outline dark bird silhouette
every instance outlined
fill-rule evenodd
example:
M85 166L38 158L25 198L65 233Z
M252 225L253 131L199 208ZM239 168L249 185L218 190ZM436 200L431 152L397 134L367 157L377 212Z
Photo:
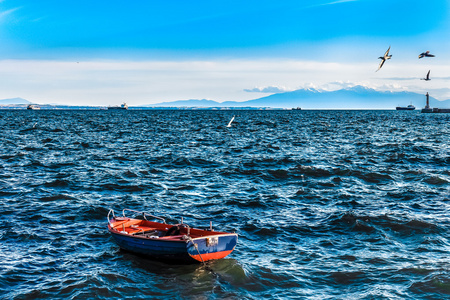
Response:
M381 69L381 68L384 64L386 60L391 59L392 55L389 55L390 47L390 45L388 49L385 53L383 57L379 57L380 60L381 58L381 61L377 70L377 71Z
M421 80L423 80L427 81L431 80L430 77L430 70L429 70L426 76L426 78L421 78Z
M424 57L435 57L435 55L430 54L430 51L427 51L422 53L417 57L420 59Z

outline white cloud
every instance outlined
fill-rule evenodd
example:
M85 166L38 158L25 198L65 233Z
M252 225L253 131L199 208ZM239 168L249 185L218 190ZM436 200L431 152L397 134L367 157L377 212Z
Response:
M78 105L116 105L125 101L130 105L139 105L186 99L209 99L221 102L226 101L242 101L258 98L257 93L275 93L310 88L329 91L352 87L358 85L379 90L422 92L426 90L436 98L442 100L449 99L447 76L450 65L445 63L433 67L433 81L425 82L418 79L424 71L422 66L398 63L390 65L376 74L373 61L353 63L266 59L252 60L236 60L182 61L49 61L23 60L0 60L0 99L19 97L38 103L56 103ZM417 76L415 80L395 80L395 78L404 78L409 76Z
M380 86L378 86L375 88L379 90L392 91L407 91L408 89L408 87L397 83L391 83L393 84L387 83L389 84L384 84Z
M444 98L439 100L449 100L450 98L450 88L439 88L441 89L436 89L432 91L436 93L443 96L440 98Z
M353 87L357 85L363 85L364 87L364 84L356 82L344 81L333 81L335 82L330 82L326 84L325 84L320 88L327 91L331 91L340 89L344 89Z
M281 93L289 91L289 90L284 87L272 86L268 86L266 87L257 87L250 89L244 89L245 92L249 92L266 93L273 93L271 94L277 93Z

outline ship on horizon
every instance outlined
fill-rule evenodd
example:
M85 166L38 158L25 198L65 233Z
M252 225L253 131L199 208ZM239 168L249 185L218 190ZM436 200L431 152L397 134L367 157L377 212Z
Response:
M39 106L32 104L30 104L27 106L27 110L39 110L40 108Z
M125 103L121 104L123 105L117 106L108 106L108 110L124 110L128 109L128 105Z
M415 110L415 106L411 104L405 107L398 106L397 105L396 110Z

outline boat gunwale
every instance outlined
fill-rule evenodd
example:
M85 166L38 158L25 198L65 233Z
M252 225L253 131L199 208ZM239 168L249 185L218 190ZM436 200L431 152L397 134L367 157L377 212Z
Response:
M135 238L146 240L155 241L171 242L184 243L188 243L191 241L201 240L203 239L216 237L235 236L237 237L239 235L237 233L217 232L211 231L215 233L214 234L195 237L190 235L184 234L190 238L185 240L181 239L176 239L166 238L151 238L143 236L126 233L120 231L108 224L108 230L110 233L126 237ZM201 229L191 228L192 229L206 232L210 232L210 231ZM142 221L137 219L130 219L129 220L135 220ZM165 224L171 226L177 226L173 225ZM153 222L159 224L163 223Z

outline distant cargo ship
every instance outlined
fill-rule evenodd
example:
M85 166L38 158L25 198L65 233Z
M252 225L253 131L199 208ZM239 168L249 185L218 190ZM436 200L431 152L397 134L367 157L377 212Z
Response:
M128 109L128 107L126 103L124 103L120 106L110 106L109 105L108 110L124 110Z
M399 107L401 106L396 107L396 110L415 110L415 106L411 104L406 107Z

